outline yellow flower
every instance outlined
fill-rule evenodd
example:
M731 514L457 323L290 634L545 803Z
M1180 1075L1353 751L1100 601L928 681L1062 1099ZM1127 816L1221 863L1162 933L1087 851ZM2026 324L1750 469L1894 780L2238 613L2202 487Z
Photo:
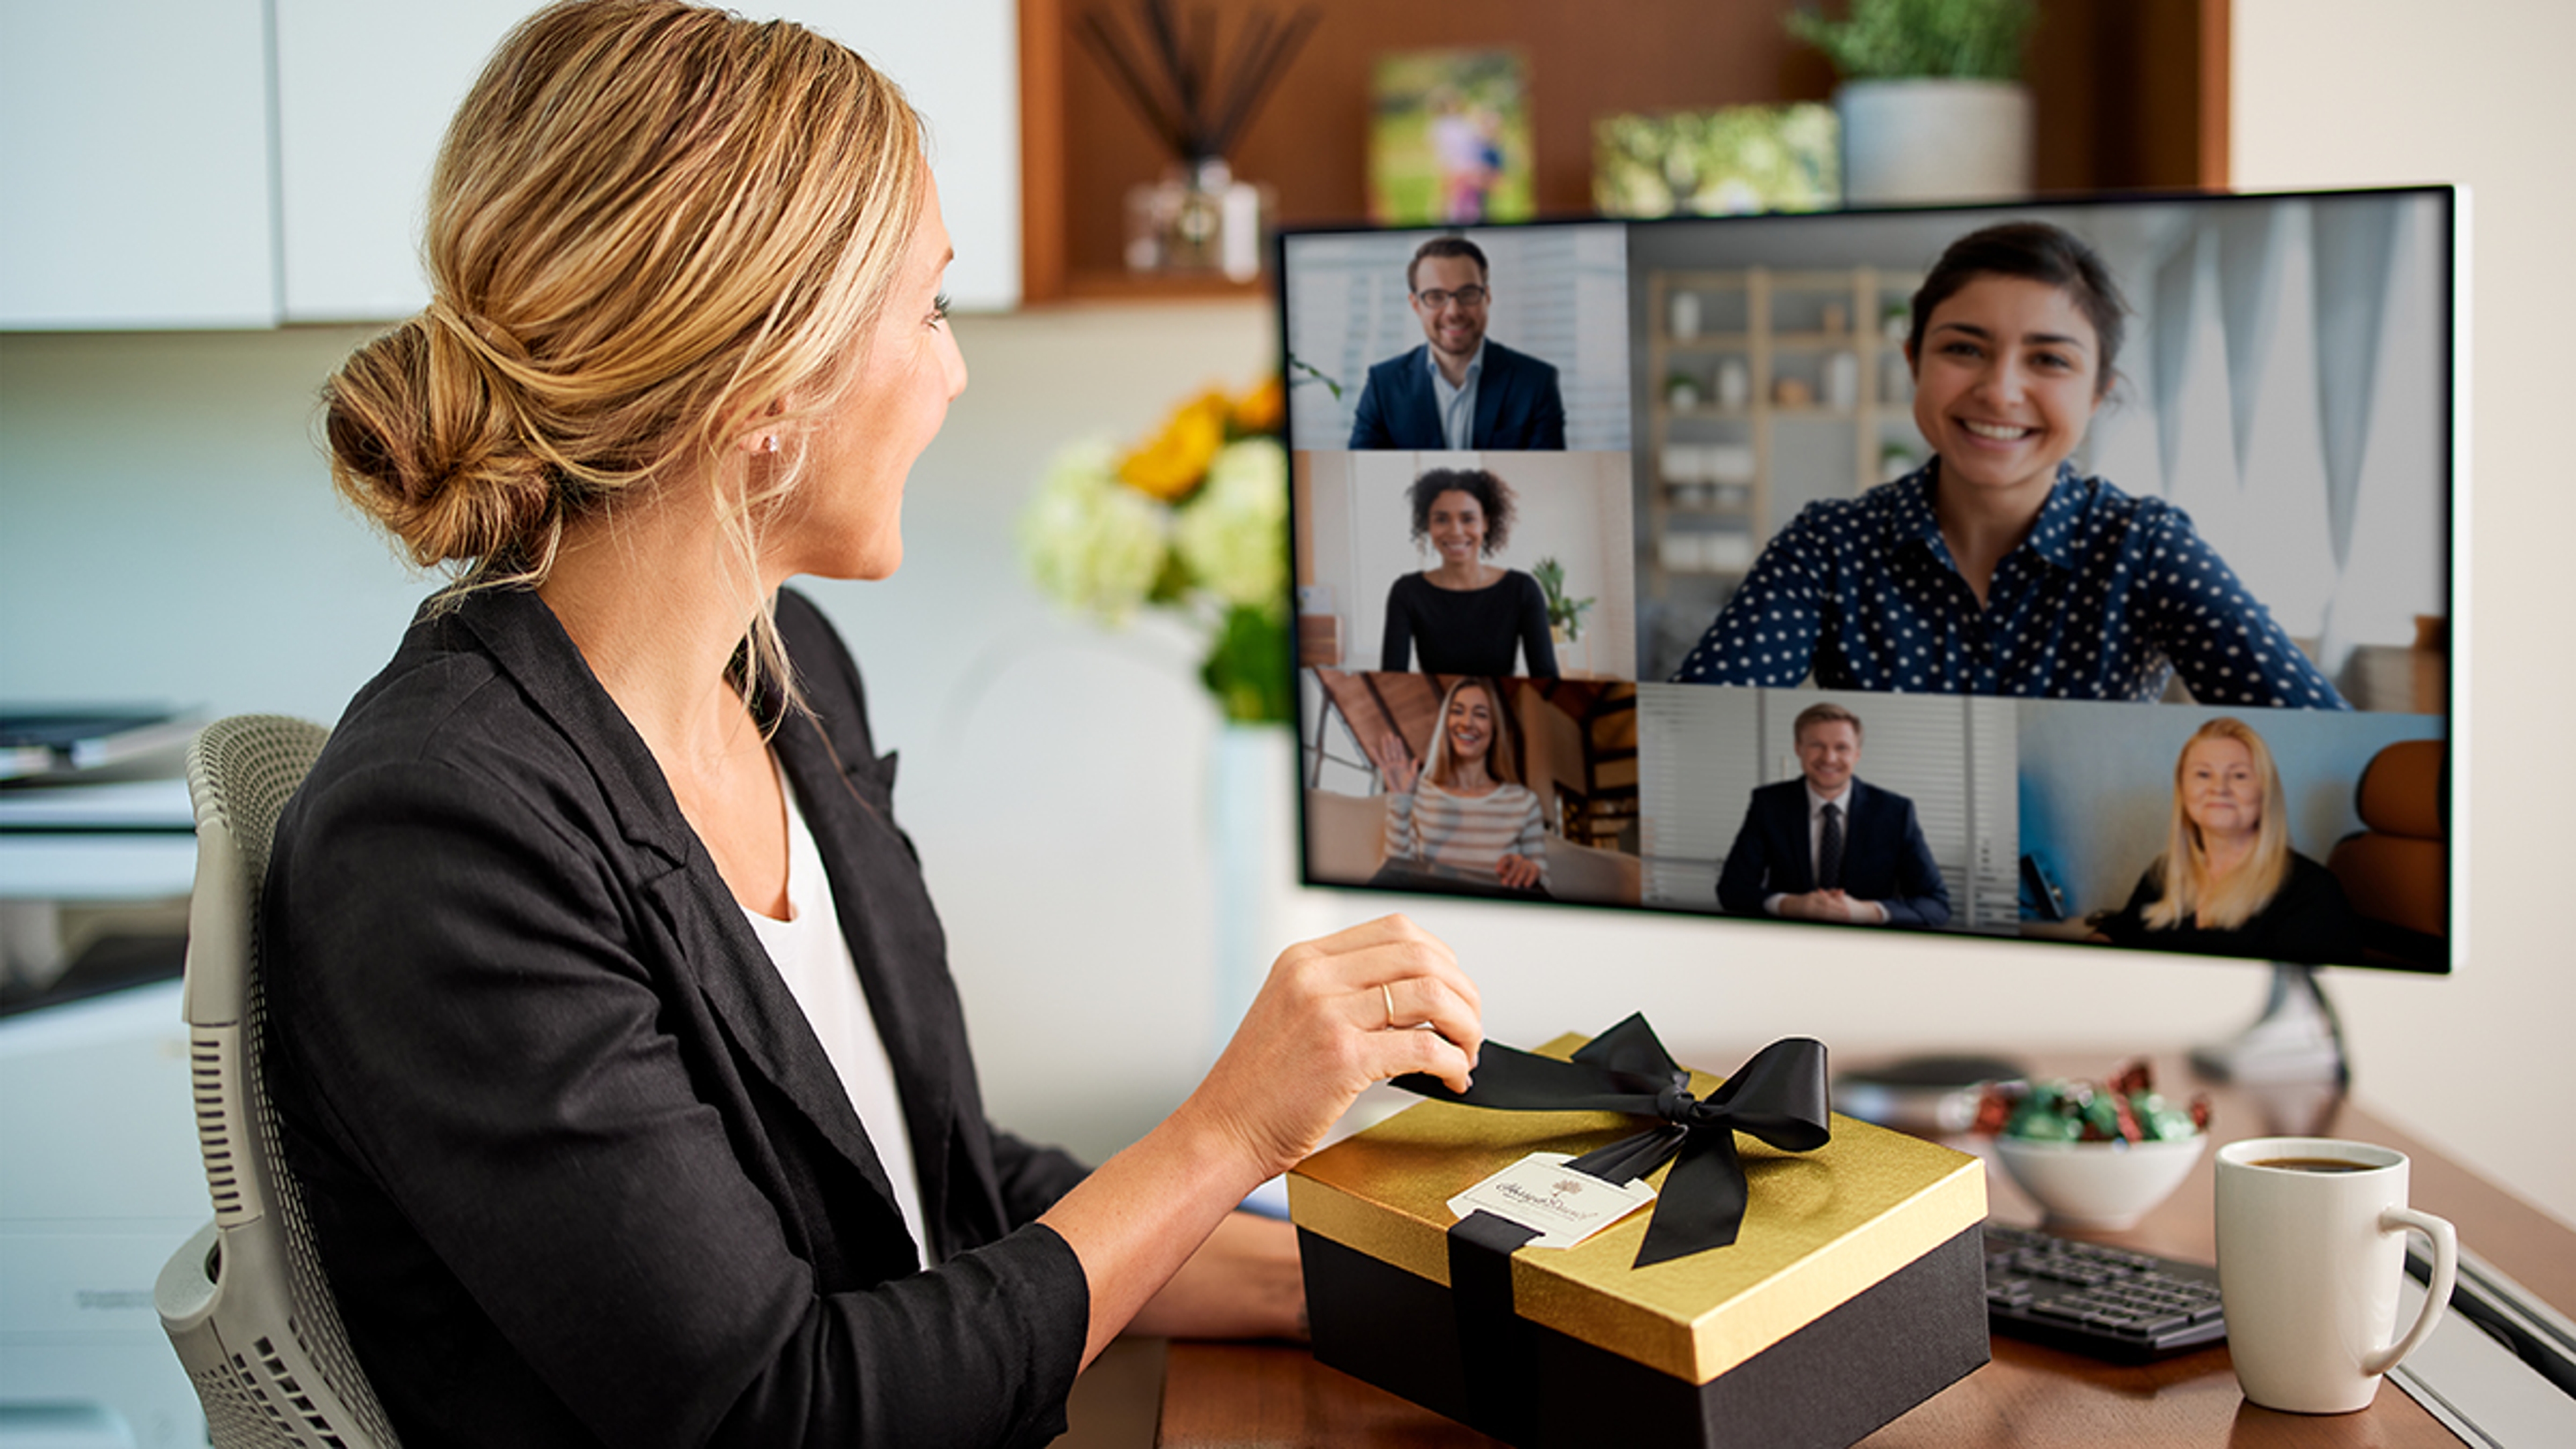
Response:
M1278 433L1284 420L1284 390L1279 379L1274 376L1254 387L1235 403L1232 427L1237 436Z
M1117 471L1120 479L1141 492L1166 503L1176 503L1190 496L1203 481L1210 463L1224 442L1226 420L1232 407L1222 391L1210 390L1178 408L1157 437L1122 460Z

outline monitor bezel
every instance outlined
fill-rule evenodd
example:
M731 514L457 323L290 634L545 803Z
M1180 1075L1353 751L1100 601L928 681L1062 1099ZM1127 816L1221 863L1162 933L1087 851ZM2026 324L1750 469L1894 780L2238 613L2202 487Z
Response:
M1457 225L1333 221L1287 224L1274 228L1267 247L1279 377L1283 388L1282 444L1294 471L1295 389L1290 360L1289 250L1300 238L1532 230L1613 225L1629 228L1720 225L1742 221L1830 224L1855 218L1936 215L1974 216L2160 205L2257 205L2351 197L2432 199L2437 205L2439 296L2448 314L2434 327L2446 405L2440 409L2444 535L2440 547L2447 622L2443 777L2445 949L2440 967L2394 962L2322 962L2315 965L2433 976L2453 974L2467 957L2466 869L2470 612L2467 582L2468 515L2471 496L2469 401L2469 194L2453 182L2408 185L2258 190L2164 189L2056 194L2014 199L1832 208L1814 211L1629 218L1585 214ZM1292 636L1287 654L1296 746L1290 756L1295 773L1296 871L1300 886L1390 898L1527 909L1592 911L1627 920L1702 919L1758 928L1834 929L1834 923L1721 914L1680 906L1574 899L1508 899L1318 878L1307 853L1313 830L1303 787L1307 749L1304 674ZM1928 928L1897 928L1903 936L2008 944L2014 952L2046 951L2062 960L2141 959L2260 962L2261 958ZM1285 536L1289 567L1283 609L1291 631L1298 616L1298 500L1292 487ZM1639 447L1631 402L1630 451ZM1887 936L1890 927L1843 927Z

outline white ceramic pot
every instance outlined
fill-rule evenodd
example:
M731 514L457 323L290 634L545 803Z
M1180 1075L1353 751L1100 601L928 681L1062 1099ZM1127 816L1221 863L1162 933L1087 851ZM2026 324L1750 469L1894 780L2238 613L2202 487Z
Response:
M1835 93L1841 124L1846 204L1865 205L2012 199L2029 195L2032 184L2032 102L2027 88L2013 82L1921 78L1848 82Z

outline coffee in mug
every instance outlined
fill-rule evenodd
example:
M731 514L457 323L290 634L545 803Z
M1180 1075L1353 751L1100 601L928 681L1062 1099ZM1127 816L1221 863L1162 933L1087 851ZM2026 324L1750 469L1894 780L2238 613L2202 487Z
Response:
M2247 1399L2264 1407L2302 1413L2343 1413L2368 1406L2384 1373L2429 1337L2449 1301L2458 1265L2456 1235L2451 1223L2407 1207L2409 1164L2405 1155L2377 1145L2323 1138L2261 1138L2229 1144L2217 1153L2217 1236L2221 1289L2231 1355ZM2410 1229L2424 1234L2433 1247L2434 1269L2426 1302L2412 1325L2392 1342L2404 1263L2404 1235Z

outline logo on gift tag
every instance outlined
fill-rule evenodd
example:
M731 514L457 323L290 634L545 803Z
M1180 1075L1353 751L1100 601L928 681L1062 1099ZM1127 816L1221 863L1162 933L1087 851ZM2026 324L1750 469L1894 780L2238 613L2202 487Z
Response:
M1641 1179L1622 1186L1566 1169L1569 1154L1538 1152L1521 1159L1449 1200L1448 1209L1461 1219L1480 1209L1541 1234L1528 1246L1548 1248L1571 1248L1655 1199L1655 1190Z

